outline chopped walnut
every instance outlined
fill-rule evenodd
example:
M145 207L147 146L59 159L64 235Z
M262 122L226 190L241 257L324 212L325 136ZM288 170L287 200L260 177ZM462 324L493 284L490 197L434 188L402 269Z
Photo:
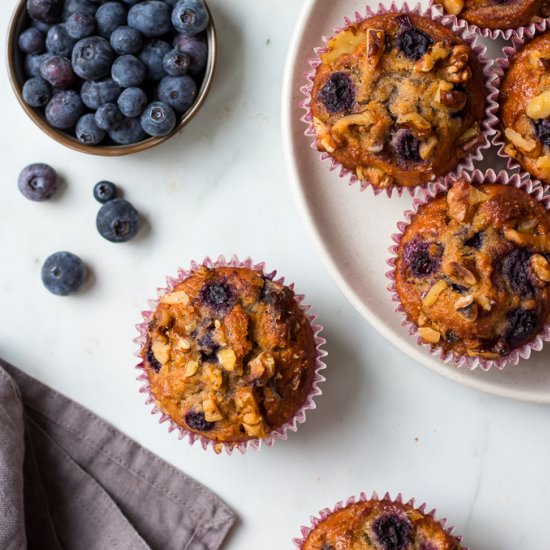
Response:
M476 297L476 302L481 306L484 311L489 311L491 310L493 305L495 305L495 301L482 294L478 294Z
M535 154L537 147L537 142L533 139L529 137L524 137L512 128L505 128L505 135L507 139L520 151L525 154L531 153Z
M443 262L443 272L452 280L456 282L465 286L470 287L476 284L477 280L474 274L470 270L457 262L452 261L448 262Z
M537 278L546 283L550 282L550 264L547 259L543 255L536 254L531 257L530 261L531 267Z
M477 303L473 303L469 305L462 308L457 308L457 312L465 319L470 322L474 322L478 317L478 313L479 311Z
M418 334L421 339L428 343L435 344L439 342L441 338L441 334L437 331L429 327L420 327L418 330Z
M314 129L318 139L318 143L329 153L333 153L338 147L338 145L331 135L326 125L318 118L314 117L313 122Z
M393 182L393 177L391 176L381 169L371 166L363 167L365 166L358 166L356 170L356 174L359 179L364 181L368 181L374 185L381 188L386 188L390 186Z
M441 42L437 42L429 49L415 65L415 70L421 72L429 72L433 69L437 62L446 58L450 55L451 51Z
M538 157L535 164L538 172L538 177L545 180L550 180L550 155L543 155Z
M452 186L447 195L447 208L449 216L459 222L463 223L471 220L477 208L478 204L489 199L489 196L483 193L464 180L458 180Z
M217 366L208 364L204 368L204 372L209 389L214 390L220 389L223 384L223 374L221 370Z
M417 113L409 113L404 115L400 115L397 119L397 124L404 126L410 129L414 136L419 139L425 139L431 136L432 132L432 125L423 117Z
M427 141L421 143L419 147L419 155L422 160L428 159L433 153L436 147L439 139L435 136L431 136Z
M533 235L529 233L519 232L510 228L504 228L503 231L504 237L508 240L520 246L531 246L537 250L543 252L550 252L550 237L546 235Z
M151 348L154 356L160 364L166 364L170 359L171 348L170 344L165 342L159 338L153 340Z
M189 305L189 296L183 291L177 291L165 295L161 298L160 302L164 304L178 304Z
M550 116L550 90L547 90L538 95L531 99L527 105L526 109L526 113L532 120L544 119Z
M458 110L462 109L465 105L467 100L467 96L463 92L456 90L449 91L440 91L439 98L439 103L451 109Z
M361 126L368 127L372 126L375 122L374 116L370 110L367 108L364 112L350 115L341 118L332 126L331 131L337 141L347 131L350 126Z
M429 307L435 304L439 298L441 293L448 288L448 283L444 280L440 280L434 284L423 299L422 302L424 307Z
M217 356L218 360L221 365L225 370L230 372L234 371L236 363L236 356L234 350L229 348L218 351Z
M192 360L187 362L184 369L184 376L187 378L191 377L197 373L199 366L198 362Z
M465 83L471 78L472 74L471 70L467 65L469 58L469 52L470 50L468 46L464 44L460 44L453 48L451 56L448 61L446 68L444 70L445 79L453 83Z
M469 141L475 143L479 137L480 133L479 123L476 122L471 126L458 138L457 143L458 145L462 145L463 149L467 149L466 145Z
M273 376L275 369L275 362L273 357L269 353L262 352L249 362L248 365L250 369L250 374L251 378L256 379L263 379L267 380Z
M458 299L457 300L454 305L455 309L461 309L469 306L473 303L474 299L472 295L465 295L467 296L462 296Z
M384 53L385 45L385 33L383 30L375 29L367 29L367 36L366 47L367 57L368 61L375 67L377 66Z
M224 419L216 403L215 399L212 396L211 398L204 400L202 404L205 418L206 421L210 422L214 422Z

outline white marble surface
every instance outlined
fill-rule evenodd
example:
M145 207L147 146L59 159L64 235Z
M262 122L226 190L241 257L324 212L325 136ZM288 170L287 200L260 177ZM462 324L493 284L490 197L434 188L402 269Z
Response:
M0 321L0 355L96 412L151 450L215 490L240 515L240 522L226 543L228 550L291 549L291 540L312 513L360 491L401 492L428 503L453 522L473 550L530 550L550 548L550 466L550 408L495 398L458 386L411 362L370 328L345 300L324 271L300 222L286 179L281 143L279 94L287 45L304 0L211 0L220 35L220 62L212 93L198 117L179 135L159 149L130 158L104 159L82 156L47 139L25 116L10 91L4 66L0 75L0 143L2 174L0 201L0 291L2 310ZM246 455L216 456L177 440L147 412L135 378L133 337L140 310L165 277L192 259L222 253L265 259L308 295L326 328L329 376L317 408L296 434L268 449ZM90 190L98 179L110 179L123 186L126 195L151 223L136 241L120 246L105 242L95 231L96 204ZM94 273L92 284L76 298L58 298L47 293L40 283L39 268L47 255L59 249L73 250L89 263ZM16 189L17 173L26 163L48 161L60 171L68 184L56 199L43 205L26 201ZM13 0L0 11L0 26L5 34Z

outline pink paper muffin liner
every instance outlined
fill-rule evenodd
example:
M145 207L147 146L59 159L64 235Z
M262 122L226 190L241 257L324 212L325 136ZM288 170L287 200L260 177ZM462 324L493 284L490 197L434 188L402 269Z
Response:
M500 38L507 40L517 38L526 39L538 32L547 22L546 18L536 23L531 23L528 25L518 27L514 29L495 29L481 28L473 24L468 23L467 21L461 18L447 13L444 7L434 0L430 0L435 10L444 15L445 20L450 21L453 25L457 25L468 33L475 34L482 37L494 40Z
M149 310L142 311L143 321L135 326L140 334L133 341L141 347L135 354L141 359L136 368L139 372L138 380L144 383L139 391L147 396L145 405L154 405L150 413L154 415L160 414L159 423L168 423L168 431L177 433L179 439L187 438L191 446L198 440L205 451L210 445L216 453L220 453L223 448L230 456L235 449L243 454L249 449L258 450L263 446L271 447L276 440L286 440L289 432L297 432L298 426L306 421L306 412L316 408L314 398L322 394L319 385L327 379L320 372L327 367L322 360L327 354L322 347L327 341L319 335L324 328L316 322L317 315L310 313L311 306L303 304L305 296L301 294L296 294L295 298L311 325L314 335L317 353L315 363L315 370L311 389L302 406L292 418L282 426L272 431L266 439L253 439L243 442L217 442L186 429L160 410L151 391L149 380L140 353L146 342L149 321L157 307L162 296L173 291L175 287L203 266L208 268L225 267L238 267L252 269L261 273L267 278L277 282L284 283L284 277L276 278L277 271L266 272L264 262L254 263L250 257L241 262L235 255L228 262L223 255L216 260L212 260L207 256L202 263L192 262L189 269L179 268L176 277L167 277L166 282L168 286L157 289L157 298L148 300ZM294 282L287 287L294 291Z
M482 123L481 138L472 144L473 149L469 156L462 159L457 166L450 174L456 174L464 170L473 170L475 161L481 161L483 157L483 151L491 146L490 138L494 134L497 121L495 113L498 109L497 99L498 91L494 84L496 77L492 68L493 62L486 57L487 46L477 43L476 36L465 31L464 27L452 21L431 6L426 9L421 8L420 3L410 7L407 2L400 6L394 2L387 8L380 4L374 9L367 5L363 14L356 10L353 20L345 16L343 26L334 28L331 36L322 36L322 41L326 45L334 36L351 25L359 23L374 16L394 12L405 14L414 14L430 18L453 30L457 34L471 47L480 64L485 81L486 95L485 117ZM433 180L417 186L409 187L393 184L386 188L381 188L365 180L360 180L352 170L346 168L327 152L320 152L320 160L328 163L330 171L339 171L339 177L348 180L348 185L360 184L360 191L371 188L375 196L385 192L390 198L395 190L399 197L405 192L413 196L421 189L427 188L431 185L443 180L446 176L441 176ZM313 85L317 70L321 63L320 55L328 50L323 46L314 49L315 56L307 61L311 69L304 75L308 83L299 89L304 97L299 106L306 112L300 119L308 126L304 133L308 138L312 138L311 148L317 151L316 138L311 107Z
M392 240L396 243L388 249L391 255L387 262L392 269L385 274L391 282L387 289L391 292L391 300L397 304L395 311L403 316L402 324L408 331L409 335L418 335L418 326L408 319L396 289L396 263L399 244L407 228L420 207L426 204L441 193L445 193L456 179L464 179L472 184L495 183L514 186L525 191L543 205L550 214L550 195L545 196L543 188L540 184L517 174L510 176L507 172L503 171L496 173L491 169L485 172L477 169L471 173L464 172L455 176L447 176L444 183L439 183L432 189L424 191L423 196L416 198L413 202L412 210L405 211L405 220L397 223L398 233L392 235ZM418 336L417 343L432 355L445 363L458 368L465 367L471 370L479 368L486 372L493 367L502 370L506 365L514 366L519 363L520 358L528 359L533 351L540 351L544 343L550 341L550 323L546 323L540 333L530 342L514 350L508 355L496 360L490 360L478 357L472 357L460 355L453 352L446 352L441 348L424 342Z
M520 36L512 36L512 46L506 46L502 48L503 57L496 59L494 71L495 75L495 86L498 90L497 101L499 105L496 112L497 117L493 124L494 133L493 140L493 145L498 147L498 156L506 160L508 169L514 171L519 171L521 177L526 177L532 179L534 183L545 185L535 178L529 172L525 170L519 162L504 151L506 143L503 126L499 115L500 105L500 90L504 76L510 65L511 60L528 41L532 39L536 35L549 30L550 18L537 25L535 29L527 31Z
M400 492L394 500L387 492L381 499L375 491L369 498L366 493L362 492L358 497L353 496L344 501L340 501L332 508L325 508L319 512L317 516L310 516L310 525L301 527L301 537L292 539L297 549L302 549L302 548L311 532L323 521L332 514L342 510L353 504L364 502L371 500L381 501L385 501L389 503L402 505L403 504L413 507L436 521L447 534L455 537L460 544L462 537L454 534L454 527L447 525L447 518L439 519L436 517L437 511L434 509L426 513L426 503L416 506L414 497L406 502ZM470 550L461 545L461 550Z

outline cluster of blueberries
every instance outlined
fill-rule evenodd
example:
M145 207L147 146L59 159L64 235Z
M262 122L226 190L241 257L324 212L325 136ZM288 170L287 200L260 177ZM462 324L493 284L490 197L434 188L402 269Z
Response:
M24 68L29 79L23 85L23 100L32 107L43 109L47 122L56 129L72 132L82 144L97 145L110 138L111 143L126 145L139 142L151 136L162 137L172 132L177 123L177 117L189 110L195 99L208 58L208 46L203 32L209 24L209 15L203 0L27 0L27 11L32 24L19 35L18 46L25 55Z
M140 227L140 220L138 212L130 202L121 198L117 198L118 188L110 181L101 181L94 186L93 193L96 200L102 204L96 219L97 229L101 236L114 243L126 242L136 236ZM43 266L41 274L43 283L48 290L54 294L64 296L77 292L84 282L86 277L86 267L79 257L69 252L57 252L48 257ZM18 179L18 187L22 194L28 199L41 202L52 198L59 189L59 177L55 169L45 163L37 163L26 166L21 172Z

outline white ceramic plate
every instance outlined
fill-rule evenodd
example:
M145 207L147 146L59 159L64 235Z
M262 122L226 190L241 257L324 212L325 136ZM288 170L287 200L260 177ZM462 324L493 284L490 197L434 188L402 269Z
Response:
M322 45L321 37L330 35L334 27L342 25L345 16L352 18L356 10L364 12L364 4L355 0L310 0L303 12L289 50L282 96L283 140L291 185L301 214L312 234L318 250L332 277L348 299L367 321L388 340L417 362L450 379L478 390L518 400L550 404L550 344L542 352L534 352L529 360L523 360L515 367L489 371L460 369L444 364L416 344L416 337L410 336L401 325L401 316L395 312L387 287L389 282L385 275L389 268L386 263L392 235L396 232L396 223L404 218L402 213L412 205L412 199L408 196L387 198L383 193L375 197L370 189L361 193L358 184L351 186L335 172L330 172L328 163L319 161L319 154L311 148L311 139L304 136L306 125L299 120L305 112L299 107L303 97L299 89L307 82L304 75L310 69L306 61L313 56L313 49Z

